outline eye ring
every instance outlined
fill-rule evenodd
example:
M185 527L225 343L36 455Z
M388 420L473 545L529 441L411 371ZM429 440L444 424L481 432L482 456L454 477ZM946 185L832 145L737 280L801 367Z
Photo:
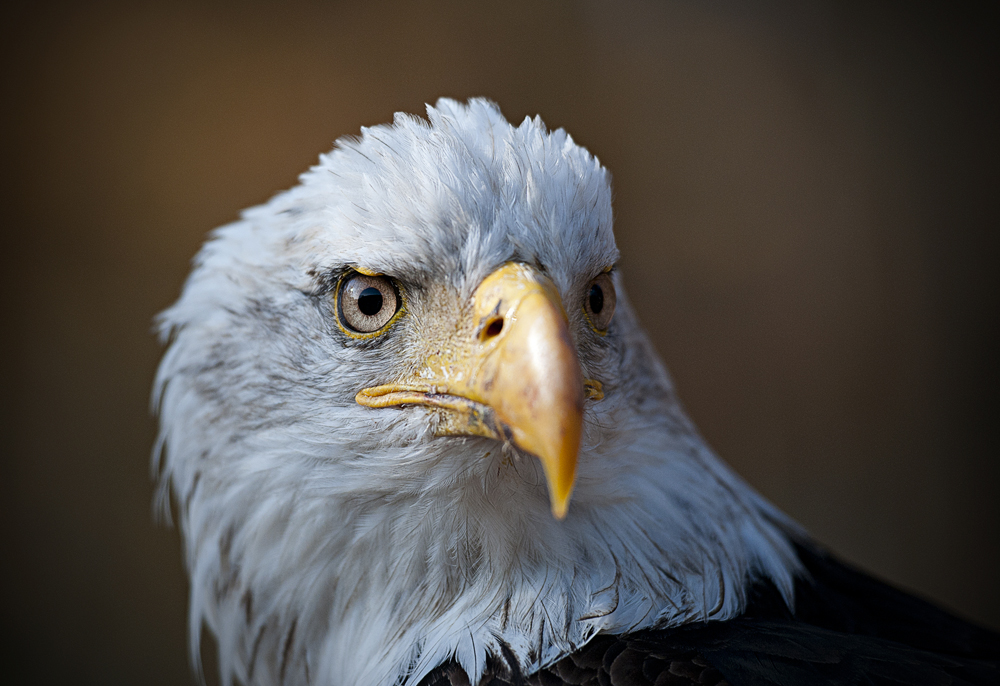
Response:
M601 336L606 335L608 327L615 311L616 301L616 293L610 273L606 272L599 275L590 282L585 290L582 307L586 319L591 328Z
M347 335L353 338L364 339L375 337L384 333L403 311L403 297L395 281L383 275L363 273L359 271L350 271L341 276L336 287L334 307L339 328Z

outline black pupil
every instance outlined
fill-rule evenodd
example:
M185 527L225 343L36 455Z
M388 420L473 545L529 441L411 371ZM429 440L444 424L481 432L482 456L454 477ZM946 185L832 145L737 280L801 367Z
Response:
M383 303L383 297L381 291L374 287L368 287L361 292L358 298L358 307L362 314L369 316L374 316L382 309Z
M590 310L595 314L599 314L603 308L604 304L604 296L602 288L597 284L593 284L590 290L589 299Z

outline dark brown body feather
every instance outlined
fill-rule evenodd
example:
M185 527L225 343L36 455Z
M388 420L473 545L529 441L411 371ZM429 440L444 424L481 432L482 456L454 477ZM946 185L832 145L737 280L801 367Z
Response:
M645 630L622 636L600 635L583 648L535 674L523 676L512 659L493 660L479 686L692 686L696 685L771 686L857 684L888 685L1000 685L1000 635L964 621L928 603L847 566L809 545L797 549L809 575L797 583L795 612L789 611L772 585L758 585L745 615L730 621L695 624L668 630ZM471 686L460 666L451 663L438 667L421 682L421 686Z

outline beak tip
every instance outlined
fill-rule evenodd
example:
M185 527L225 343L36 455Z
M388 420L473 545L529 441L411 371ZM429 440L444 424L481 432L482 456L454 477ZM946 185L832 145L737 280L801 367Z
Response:
M572 487L560 493L550 491L550 503L552 515L558 520L564 520L567 514L570 500ZM549 485L551 490L552 484Z
M570 439L566 441L556 450L548 451L545 458L541 459L547 485L552 515L558 520L565 519L573 492L576 479L576 470L579 448L579 423L576 423L575 429L568 432Z

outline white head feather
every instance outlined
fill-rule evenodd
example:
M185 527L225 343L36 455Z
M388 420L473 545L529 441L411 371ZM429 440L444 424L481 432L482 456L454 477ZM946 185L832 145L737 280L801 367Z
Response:
M161 332L171 342L158 373L156 398L162 426L157 467L177 500L191 580L190 631L195 656L203 623L218 637L222 678L252 684L413 685L434 666L454 656L475 683L489 654L517 660L526 672L551 662L600 633L734 617L743 610L751 582L769 578L790 601L797 560L785 533L796 528L714 457L681 411L665 371L636 320L616 275L619 305L607 337L587 336L579 306L566 306L584 372L604 382L605 399L587 406L577 482L567 519L552 518L538 461L491 439L435 437L428 409L372 410L354 402L359 389L389 381L407 360L408 343L466 300L485 275L510 260L544 267L567 304L578 301L589 278L616 260L609 177L598 161L561 129L549 133L538 117L513 128L487 100L442 101L427 110L430 122L399 113L393 124L365 129L357 140L343 140L292 188L217 231L201 251L179 301L161 316ZM408 313L377 346L338 337L328 296L330 275L348 264L389 274L415 286Z

